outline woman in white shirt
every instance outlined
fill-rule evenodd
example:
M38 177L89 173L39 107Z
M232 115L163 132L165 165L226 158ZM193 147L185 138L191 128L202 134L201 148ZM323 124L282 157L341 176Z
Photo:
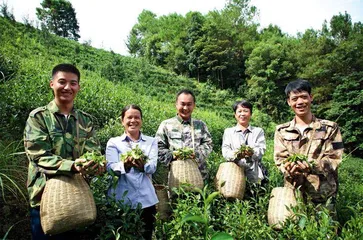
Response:
M145 224L145 230L143 234L144 239L151 239L154 228L156 209L155 205L159 203L151 180L151 176L156 170L157 165L158 147L156 139L142 134L140 130L142 126L142 110L136 105L128 105L122 110L121 117L121 121L126 131L120 136L112 138L108 141L106 149L107 169L108 171L112 170L115 174L119 176L118 182L115 188L111 187L108 192L109 196L114 196L118 200L123 200L125 204L130 205L132 209L136 209L140 203L142 210L141 218ZM137 145L149 159L146 163L137 160L124 162L120 160L121 155L135 148Z

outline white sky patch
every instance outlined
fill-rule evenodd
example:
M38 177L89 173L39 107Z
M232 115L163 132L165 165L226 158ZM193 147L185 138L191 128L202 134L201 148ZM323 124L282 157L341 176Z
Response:
M80 28L80 32L81 38L78 42L91 41L92 46L109 50L125 55L127 55L127 48L125 43L131 29L137 22L137 18L143 9L149 10L159 16L175 12L184 15L190 11L198 11L205 14L214 9L220 10L226 5L226 0L133 0L129 1L121 0L72 0L70 1L75 9ZM325 20L330 21L331 17L347 11L352 17L352 22L363 22L363 0L251 0L251 4L256 6L260 12L259 22L263 28L271 24L279 26L282 31L294 35L298 32L304 32L307 28L320 29ZM30 20L36 20L35 8L40 6L41 0L0 0L1 2L5 2L13 12L17 21L23 22L23 17L27 17Z

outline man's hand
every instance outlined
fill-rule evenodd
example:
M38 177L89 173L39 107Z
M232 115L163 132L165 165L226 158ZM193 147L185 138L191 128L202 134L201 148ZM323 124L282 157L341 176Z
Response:
M74 171L79 172L83 175L99 175L105 172L105 166L99 165L101 164L95 163L93 160L89 161L85 160L87 159L76 159L72 167Z
M301 174L305 175L311 172L311 169L309 165L306 161L297 161L295 162L286 162L284 166L289 175L293 177L296 176L303 175Z
M81 159L79 158L78 160L77 158L72 166L72 169L73 171L81 173L83 175L87 174L86 173L83 167L83 164L87 162L86 159Z

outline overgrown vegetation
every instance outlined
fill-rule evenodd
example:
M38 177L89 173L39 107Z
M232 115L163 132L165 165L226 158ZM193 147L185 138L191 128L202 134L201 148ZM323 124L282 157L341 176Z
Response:
M227 52L240 55L232 57L234 63L226 68L203 69L199 62L189 58L189 76L198 78L199 82L179 75L181 71L171 72L155 65L150 59L126 57L55 36L45 31L41 31L0 16L0 172L2 189L0 201L0 237L7 235L9 239L28 239L30 232L27 210L28 206L22 195L26 195L25 186L27 171L27 161L22 148L22 134L27 116L32 109L48 103L53 98L48 83L52 67L61 62L74 63L81 71L81 89L76 101L77 107L93 115L98 129L98 135L104 150L107 140L123 132L119 117L122 107L132 103L140 105L143 111L143 133L153 136L161 121L175 115L175 93L182 88L189 88L195 91L197 98L197 107L194 116L205 121L213 137L214 149L207 162L210 175L207 188L201 193L185 193L172 204L173 212L167 223L157 219L156 239L210 239L217 233L227 233L236 239L361 239L363 223L363 197L362 159L348 156L343 162L339 172L338 219L334 221L324 208L318 208L310 205L296 207L297 222L290 221L282 231L274 231L267 223L268 200L273 187L282 186L282 177L273 162L273 144L272 140L276 119L286 120L290 117L281 89L287 81L298 76L306 77L314 83L318 116L329 116L333 120L337 119L342 128L349 152L358 147L354 154L361 153L362 132L359 127L362 119L360 112L362 108L361 94L362 38L357 32L362 26L355 23L354 29L343 33L332 27L325 36L321 31L308 30L297 38L287 37L275 26L258 33L254 25L238 25L235 30L239 35L230 35L227 29L213 25L217 20L221 24L229 22L228 18L236 9L233 4L222 11L213 11L205 16L198 13L190 13L185 17L194 23L194 29L199 31L203 40L198 43L196 32L188 31L190 50L196 56L203 53L212 57L215 49L209 48L209 53L202 49L213 39L220 39L201 33L218 29L218 36L231 36L234 41L245 44L236 44ZM220 163L224 161L220 153L223 130L235 124L231 106L234 101L246 96L257 104L253 116L253 124L264 129L268 140L267 150L263 161L269 172L269 183L263 187L250 186L250 197L241 201L228 201L214 194L213 179ZM108 188L117 178L108 174L91 182L98 209L98 218L95 224L83 230L86 239L138 239L139 230L142 226L138 211L132 211L120 203L106 198ZM183 16L170 15L159 19L149 13L141 13L139 24L151 17L154 22L172 18L176 21ZM182 54L168 55L164 52L164 62L174 59L174 67L181 67L175 56L183 58ZM214 80L224 78L223 87L234 87L222 90ZM225 38L224 45L215 42L213 46L229 46ZM341 15L331 21L344 20Z

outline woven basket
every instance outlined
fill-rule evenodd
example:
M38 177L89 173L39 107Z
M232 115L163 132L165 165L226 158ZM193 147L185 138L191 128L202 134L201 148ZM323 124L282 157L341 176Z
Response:
M296 200L294 193L294 191L292 188L284 187L277 187L273 189L271 193L271 197L269 201L268 214L268 221L269 225L273 227L275 229L282 229L285 221L288 217L294 218L295 216L291 210L290 208L297 205Z
M159 201L157 205L156 203L156 209L159 214L159 219L164 220L164 221L168 219L170 215L171 211L171 209L168 196L168 192L166 186L157 184L155 184L154 187Z
M244 171L244 168L239 167L238 165L233 162L225 162L220 164L215 180L216 187L221 194L226 198L232 198L243 199L245 191L246 183L246 179Z
M96 215L97 211L92 193L88 185L84 179L80 174L74 174L71 176L65 176L65 175L53 177L47 181L41 201L40 211L41 223L44 233L51 235L57 234L81 227L82 227L92 224L96 219Z
M190 160L180 160L172 161L170 165L170 168L168 182L169 187L170 191L173 187L177 188L181 186L181 184L186 183L191 185L192 186L184 189L191 191L194 187L202 189L204 185L202 176L198 167L197 163L193 160L189 159Z

